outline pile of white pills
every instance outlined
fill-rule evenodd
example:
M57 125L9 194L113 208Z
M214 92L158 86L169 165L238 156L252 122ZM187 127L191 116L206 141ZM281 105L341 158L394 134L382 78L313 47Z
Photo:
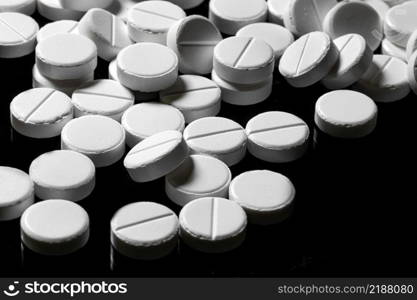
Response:
M384 0L210 0L206 15L188 15L190 9L203 5L203 0L153 0L121 5L120 11L113 11L113 0L37 0L37 11L51 22L42 27L31 17L36 8L36 0L0 0L0 60L10 60L34 54L34 68L21 72L32 72L32 89L23 90L10 101L10 123L15 132L27 139L60 139L62 148L34 157L26 172L7 166L0 166L0 222L20 218L22 244L34 251L46 255L64 255L78 250L88 243L90 218L83 206L96 187L96 169L117 165L126 168L126 179L139 186L158 180L164 184L166 198L178 209L173 210L159 203L130 199L132 203L119 208L109 220L112 247L129 258L149 260L163 257L176 250L179 239L189 247L202 252L215 253L230 251L244 243L247 226L278 224L290 217L296 200L296 187L286 175L269 170L248 170L236 175L234 166L242 164L248 155L272 167L300 160L309 151L312 127L335 140L367 138L377 126L379 102L396 102L417 91L417 1ZM222 104L250 113L253 106L260 107L280 85L287 84L293 88L321 85L328 90L315 102L314 124L308 124L294 112L271 110L251 114L246 124L222 115ZM95 78L97 65L108 71L108 78Z

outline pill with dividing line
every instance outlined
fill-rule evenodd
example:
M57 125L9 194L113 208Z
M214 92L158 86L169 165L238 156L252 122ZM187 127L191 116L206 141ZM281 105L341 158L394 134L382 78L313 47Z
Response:
M42 27L39 31L37 35L37 41L38 43L45 39L49 37L57 34L68 33L77 34L78 32L78 23L77 21L69 20L59 20L61 21L57 21L49 23Z

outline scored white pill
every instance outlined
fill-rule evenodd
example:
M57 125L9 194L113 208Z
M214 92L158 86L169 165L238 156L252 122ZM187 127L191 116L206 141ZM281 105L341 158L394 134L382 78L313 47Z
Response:
M329 34L334 39L343 35L351 33L356 33L362 35L373 52L379 47L383 37L383 23L377 11L365 2L357 1L348 2L344 1L340 2L329 11L326 16L323 23L323 31ZM352 26L353 23L356 26Z
M240 246L243 242L245 238L247 219L245 212L239 205L234 202L227 199L214 197L207 197L195 200L184 206L180 213L180 237L186 244L192 248L203 252L212 253L220 253L230 251Z
M415 51L409 60L407 70L408 68L408 79L411 90L416 94L417 94L417 51Z
M62 5L61 0L37 0L37 7L39 14L47 19L55 21L60 20L79 20L85 12L72 9L66 8ZM76 2L82 2L81 0Z
M203 0L168 0L168 1L173 3L179 6L184 9L189 9L194 8L200 5L205 1Z
M221 160L229 166L235 165L243 159L246 153L247 137L244 128L240 125L232 120L221 117L206 117L195 121L189 124L184 131L184 138L192 153L210 155Z
M223 79L234 83L247 84L257 83L265 80L273 73L275 60L273 49L264 40L248 37L230 37L220 42L214 49L214 57L213 68L217 75Z
M138 43L122 49L117 58L118 78L123 85L135 91L148 92L157 92L173 85L177 79L178 73L178 56L169 48L160 44L150 43Z
M312 85L325 77L337 62L339 57L339 51L327 34L322 32L312 32L301 37L286 49L279 63L279 70L281 74L287 80L289 84L295 87L304 87Z
M279 25L284 25L284 14L288 7L291 0L269 0L267 1L268 9L268 21Z
M219 29L223 33L229 35L234 35L241 28L249 24L260 22L265 22L267 18L268 10L265 0L211 0L209 6L209 18Z
M185 74L207 74L211 72L213 67L213 56L214 48L222 39L221 34L215 25L206 18L198 15L193 15L182 19L171 26L167 34L167 46L171 48L177 55L179 59L179 71Z
M78 29L79 33L91 39L96 44L99 57L107 61L113 60L122 49L132 44L131 40L129 38L126 26L122 19L105 10L99 8L95 8L88 11L82 18L79 23Z
M181 132L170 130L172 131L165 131L152 135L136 145L127 155L124 161L124 165L132 179L137 182L148 182L162 177L173 171L175 169L187 158L189 150L187 145L182 136Z
M359 80L364 73L368 70L372 62L373 53L362 36L357 34L347 34L334 40L334 43L338 49L339 53L339 60L327 76L322 81L323 85L329 89L339 89L347 87Z
M377 114L378 110L376 105L372 99L365 95L356 91L344 90L337 90L325 94L318 99L315 110L315 122L318 128L325 133L331 136L339 138L359 138L370 134L375 129L377 121Z
M15 12L24 14L28 15L32 15L35 11L36 7L36 0L0 0L0 12Z
M408 83L407 64L403 61L395 57L384 55L374 55L372 64L366 73L361 78L358 82L353 85L353 89L363 93L367 95L377 102L392 102L400 100L407 96L410 92L410 88Z
M401 47L406 48L409 38L414 31L417 30L417 21L415 17L417 12L417 2L413 1L409 1L399 5L392 7L387 13L385 17L384 30L387 39L393 43Z
M66 150L58 150L43 154L35 159L30 166L29 173L31 178L35 184L35 193L38 198L43 199L60 199L72 201L79 201L89 196L92 192L95 186L95 167L92 161L86 156L78 152Z
M0 12L0 58L15 58L27 55L34 51L36 44L36 36L40 27L33 18L24 14L13 12Z
M165 45L167 38L167 32L174 23L179 20L186 17L186 14L181 7L167 1L159 1L153 0L151 1L143 1L133 6L129 11L127 20L129 36L134 42L150 42L159 43Z
M262 160L274 163L290 162L300 158L306 153L309 143L309 128L303 120L296 116L289 113L278 111L271 111L257 115L248 122L246 126L246 131L248 138L248 151L254 156Z
M205 117L214 116L219 113L221 106L221 90L217 84L211 80L201 76L193 75L180 75L173 86L159 93L161 103L172 105L181 111L184 117L186 123L190 123L195 120Z
M202 155L191 155L175 170L166 176L165 181L165 188L168 198L178 205L183 206L189 202L202 197L223 197L227 198L228 194L228 189L231 179L231 172L227 165L218 159L210 156Z
M151 202L135 202L127 205L118 210L113 217L111 221L111 242L113 246L117 251L126 256L135 259L149 260L161 258L169 254L177 247L179 224L178 218L172 210L160 204Z
M150 102L148 103L143 103L135 105L128 109L123 115L122 120L122 124L126 132L126 142L129 147L132 148L139 142L150 136L163 131L170 130L175 130L181 132L184 130L185 122L183 115L179 110L172 106L156 102Z
M90 114L108 116L120 122L123 114L126 110L134 104L135 99L132 93L118 82L113 80L106 80L102 79L100 80L90 81L79 87L72 95L72 101L75 111L75 116L78 117Z
M19 218L24 211L34 202L34 184L28 175L24 172L14 168L0 166L0 221L6 221Z
M81 35L71 34L65 33L67 34L59 34L51 36L40 42L36 48L36 64L40 73L49 78L57 80L69 80L87 76L89 74L93 73L97 65L97 48L91 40Z
M65 125L61 134L61 148L64 150L71 150L79 152L89 157L94 163L96 167L103 167L111 165L121 159L125 151L125 132L122 126L116 121L108 117L96 115L89 115L74 119Z
M10 105L11 124L14 129L22 135L34 138L50 138L60 135L63 127L73 118L73 109L70 98L63 93L53 89L47 88L36 88L21 93L13 99Z
M64 8L72 9L75 10L85 12L91 9L98 8L108 8L113 2L113 0L84 0L80 1L68 0L60 0L61 3Z
M275 224L283 221L288 218L291 212L296 192L293 183L285 176L278 173L266 170L256 170L243 173L233 179L229 188L229 194L230 200L234 201L244 208L250 223L264 225Z
M61 21L57 21L49 23L42 27L39 31L37 35L37 42L39 43L43 40L49 37L57 34L68 33L77 34L78 32L78 23L77 21L69 20L59 20Z
M89 238L89 218L87 212L80 206L73 202L65 200L46 200L35 204L31 206L24 212L20 221L21 235L22 242L30 249L35 252L45 255L66 255L74 252L85 246Z
M221 96L223 101L230 104L243 106L252 105L262 102L267 99L270 95L272 91L273 81L273 77L272 73L265 81L253 84L242 84L232 83L224 80L219 77L214 70L212 73L212 80L221 88L222 94Z
M404 61L407 61L417 49L417 28L410 36L410 37L408 40L406 47L406 60Z
M396 57L404 61L405 62L409 61L408 60L407 54L405 49L394 44L389 41L388 39L384 38L381 44L381 53L385 55Z

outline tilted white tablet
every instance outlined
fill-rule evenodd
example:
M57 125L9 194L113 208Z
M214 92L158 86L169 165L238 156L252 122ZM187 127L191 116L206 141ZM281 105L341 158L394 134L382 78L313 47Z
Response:
M129 11L127 20L129 36L134 42L152 42L166 45L167 33L171 26L177 21L186 17L186 15L182 8L174 4L167 1L161 1L154 0L150 1L144 1L139 3L132 7Z
M267 1L268 9L268 21L279 25L284 25L284 14L286 10L289 6L289 4L291 0L269 0Z
M125 86L135 91L148 92L156 92L168 88L174 84L178 75L178 56L169 48L160 44L150 43L138 43L122 49L117 58L118 77L121 83Z
M406 60L404 61L407 61L417 49L417 28L410 36L410 37L408 40L406 47Z
M200 5L205 1L203 0L168 0L168 1L173 3L179 6L184 9L189 9L194 8Z
M36 0L0 0L0 12L16 12L28 15L32 15L35 11L36 7Z
M408 64L408 79L411 90L416 94L417 94L417 52L416 50L410 58Z
M242 84L232 83L224 80L219 77L214 70L212 73L212 79L221 89L222 93L222 100L227 103L234 105L238 105L242 106L253 105L262 102L267 99L270 95L272 91L273 81L273 77L272 73L265 81L253 84Z
M273 73L275 60L273 49L265 42L259 39L248 37L230 37L220 42L214 49L214 55L213 68L217 75L223 79L234 83L247 84L257 83L265 80Z
M34 184L28 175L24 172L14 168L0 166L0 221L6 221L19 218L26 208L33 204L34 200Z
M34 51L36 44L36 36L40 27L33 18L24 14L12 12L0 12L0 58L15 58L27 55Z
M204 117L215 116L219 113L221 106L221 90L217 84L211 80L201 76L193 75L180 75L173 86L165 90L160 92L160 102L171 105L175 107L181 111L184 117L186 123L190 123L193 121Z
M411 35L417 28L417 21L416 17L417 11L417 2L413 1L409 1L402 4L392 7L387 13L385 18L384 29L385 34L387 39L393 43L401 47L406 48L408 40Z
M325 133L331 136L341 138L359 138L370 134L375 129L377 121L377 114L378 110L376 105L372 99L361 93L348 90L337 90L325 94L318 99L315 110L315 122L318 128Z
M95 8L88 11L82 18L79 23L78 29L79 33L91 39L96 44L99 57L107 61L113 60L122 49L132 44L131 40L129 38L126 25L121 18L118 17L105 10L99 8Z
M288 47L281 58L279 65L279 70L282 76L287 80L289 84L295 87L304 87L312 85L325 77L337 62L339 57L339 51L327 34L322 32L312 32L301 37Z
M245 238L245 231L247 223L247 218L243 209L234 202L224 198L210 197L195 200L189 203L181 210L179 218L180 220L180 237L190 247L203 252L212 253L220 253L230 251L240 246Z
M189 202L202 197L223 197L227 198L228 194L228 189L231 179L231 172L227 165L218 159L210 156L202 155L191 155L175 170L166 176L165 181L165 188L168 198L178 205L183 206Z
M222 35L214 24L206 18L198 15L193 15L182 19L171 26L167 35L167 46L171 48L177 55L179 59L179 71L185 74L207 74L211 72L213 67L213 56L214 48L222 39Z
M344 1L339 3L330 10L325 17L323 24L323 31L329 34L334 39L343 35L351 33L356 33L362 35L373 52L379 47L383 37L383 23L377 11L365 2L357 1L346 2Z
M106 80L102 79L88 82L78 88L72 95L72 100L75 110L75 116L77 117L90 114L107 116L112 118L119 122L120 122L123 114L126 110L134 104L135 99L132 93L118 82L113 80Z
M34 88L21 93L12 100L10 107L11 124L16 131L25 136L36 138L49 138L61 135L62 128L73 118L73 109L70 98L63 93L53 89L47 88Z
M210 155L221 160L229 166L233 166L242 160L246 154L247 138L246 133L243 127L232 120L221 117L207 117L195 121L189 124L184 131L184 138L192 153Z
M306 123L298 117L289 113L278 111L272 111L258 114L248 122L246 126L246 131L248 138L248 151L254 156L262 160L274 163L281 163L293 161L303 156L306 152L308 148L309 135L310 131Z
M262 0L211 0L209 4L209 18L219 29L223 33L229 35L234 35L241 28L249 24L260 22L264 22L267 20L268 10L266 1Z
M47 19L55 21L60 20L79 20L85 12L62 7L61 0L37 0L37 9L40 15ZM82 2L81 0L76 2Z
M124 161L124 165L132 179L137 182L148 182L162 177L173 171L175 169L187 158L189 152L188 147L183 138L181 132L175 131L163 131L147 138L135 146L127 155Z
M65 200L46 200L35 204L28 208L24 213L20 221L22 243L35 252L45 255L64 255L72 253L82 248L88 242L89 236L89 218L87 212L80 206L73 202Z
M134 259L139 259L148 260L161 258L169 254L177 247L179 226L178 218L172 210L160 204L151 202L135 202L127 205L118 210L113 217L111 221L111 242L114 248L119 252L124 255Z
M62 199L72 201L79 201L85 198L91 194L95 186L95 167L92 161L86 156L78 152L66 150L59 150L46 153L38 157L31 163L29 171L30 176L35 184L35 193L37 197L44 200L49 199Z
M341 89L349 86L361 78L361 77L369 68L372 62L373 53L362 36L357 34L348 34L335 39L334 43L338 49L339 53L339 60L335 65L330 72L322 81L323 85L329 89Z
M407 64L401 60L392 56L382 55L374 55L372 64L366 73L361 78L358 82L353 85L353 89L363 93L367 95L377 102L392 102L400 100L407 96L410 92L410 88L408 83Z
M63 128L61 136L61 148L65 150L71 150L79 152L89 157L94 163L96 167L103 167L111 165L121 159L125 151L125 132L122 126L116 121L108 117L96 115L89 115L74 119L71 121Z
M394 44L389 41L388 39L384 38L381 44L381 53L385 55L396 57L406 62L408 61L408 58L405 49Z
M58 34L68 33L77 34L78 32L78 23L77 21L69 20L59 20L61 21L57 21L50 23L47 24L40 29L37 35L37 42L39 43L43 40L51 36Z
M69 80L87 76L89 74L93 73L97 65L97 48L91 40L81 35L70 34L59 34L51 36L40 42L36 48L36 64L39 71L42 75L55 80Z
M98 8L108 8L113 2L113 0L85 0L79 1L75 0L60 0L61 3L64 8L72 9L75 10L85 12L91 9Z
M233 179L229 188L229 196L231 201L234 201L244 208L250 223L264 225L275 224L284 221L291 213L296 192L292 183L285 175L267 170L256 170L243 173Z

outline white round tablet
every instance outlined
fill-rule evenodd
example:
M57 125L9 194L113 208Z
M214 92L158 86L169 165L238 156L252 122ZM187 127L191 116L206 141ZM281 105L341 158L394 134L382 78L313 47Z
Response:
M388 39L384 38L381 45L381 53L385 55L396 57L406 62L408 61L408 58L405 49L398 46L390 42Z
M339 52L339 61L335 65L330 72L322 81L323 85L329 89L340 89L348 87L360 79L363 74L368 70L372 62L373 53L362 36L357 34L348 34L333 40Z
M125 86L135 91L148 92L156 92L168 88L174 84L178 75L178 59L176 54L169 48L160 44L150 43L138 43L122 49L117 58L118 77L121 83ZM139 57L142 59L137 59Z
M34 51L36 44L36 36L40 27L33 18L24 14L13 12L0 12L0 58L15 58L27 55Z
M46 153L38 157L31 163L29 171L30 176L35 184L35 193L38 198L43 199L62 199L72 201L79 201L85 198L91 194L95 186L95 167L92 161L86 156L78 152L66 150L59 150Z
M205 1L203 0L168 0L168 1L173 3L179 6L184 9L191 9L196 7L200 5Z
M65 80L81 78L93 73L97 65L97 49L94 43L89 39L80 35L70 34L59 34L51 36L40 42L36 48L36 64L40 73L49 78L57 80Z
M19 218L26 208L33 204L34 200L34 184L28 175L24 172L14 168L0 166L0 221L6 221Z
M122 124L126 132L126 142L129 147L132 148L138 143L148 137L160 132L168 130L175 130L181 132L184 130L185 122L183 115L179 110L172 106L155 102L150 102L148 103L143 103L135 105L128 109L124 114L122 118Z
M288 8L291 0L269 0L267 1L268 9L268 21L279 25L284 25L284 14L285 12Z
M37 0L37 8L40 15L47 19L55 21L60 20L79 20L85 12L62 7L61 0ZM80 2L82 1L77 1Z
M268 8L265 0L211 0L209 6L209 18L219 29L223 33L229 35L234 35L241 28L249 24L260 22L264 22L267 20Z
M273 50L267 43L260 39L248 37L230 37L220 42L214 49L214 55L213 68L217 75L223 79L230 82L244 84L252 84L264 81L273 73L275 58Z
M274 163L290 162L300 158L306 153L309 143L309 128L303 120L296 116L289 113L278 111L271 111L257 115L248 122L246 126L246 131L248 138L248 151L254 156L262 160Z
M272 73L265 81L253 84L242 84L232 83L224 80L219 77L214 70L212 73L212 79L220 88L222 92L221 96L223 101L230 104L243 106L252 105L262 102L267 99L270 95L272 91L273 83L273 77Z
M180 213L180 237L190 247L203 252L212 253L218 253L230 251L240 246L243 242L245 238L245 231L247 223L247 218L243 209L234 202L223 198L208 197L195 200L184 206Z
M359 138L370 134L375 129L377 121L377 107L373 100L367 96L358 92L347 90L337 90L325 94L318 99L315 110L315 122L318 128L325 133L334 137L343 138Z
M126 25L121 18L118 17L105 10L99 8L95 8L88 11L82 18L79 23L78 29L79 33L91 39L96 44L99 57L107 61L113 60L122 49L132 44L131 40L129 38Z
M233 179L229 188L229 198L242 206L246 213L250 222L255 224L266 225L279 223L288 218L291 212L296 192L292 182L284 175L274 172L266 170L256 170L243 173Z
M117 162L124 155L125 149L125 133L123 127L116 121L108 117L96 115L89 115L71 120L62 130L61 139L61 148L76 151L86 155L93 161L96 167L103 167L111 165Z
M417 28L410 36L410 37L408 40L406 47L406 62L411 57L415 50L417 50Z
M365 2L357 1L346 2L344 1L339 3L330 10L325 17L323 24L323 30L327 33L334 39L343 35L351 33L356 33L362 35L373 52L379 47L383 37L383 23L377 11Z
M46 200L35 204L31 206L24 212L20 221L21 233L22 242L30 249L35 252L45 255L64 255L72 253L82 248L88 242L89 236L89 218L87 212L80 206L73 202L65 200Z
M198 15L193 15L182 19L171 26L167 35L167 46L171 48L177 55L179 59L179 71L185 74L207 74L211 72L213 67L213 56L214 48L222 39L221 34L215 25L206 18Z
M377 102L392 102L400 100L407 96L410 92L410 88L408 83L407 64L401 60L392 56L382 55L374 55L372 64L366 73L362 76L360 80L353 85L353 89L363 93L367 95Z
M32 15L35 11L36 7L36 0L0 0L0 12L15 12L24 14L28 15Z
M172 252L177 246L179 225L178 218L172 210L160 204L151 202L135 202L127 205L118 210L113 217L111 221L111 242L114 248L119 252L124 255L134 259L141 259L146 260L157 259L165 256Z
M180 75L173 86L159 93L161 103L172 105L181 111L184 117L186 123L190 123L193 121L204 117L215 116L219 113L221 106L221 90L217 84L211 80L201 76L193 75Z
M416 50L410 58L408 64L408 79L411 90L416 94L417 94L417 52Z
M72 95L72 100L75 110L75 116L77 117L90 114L108 116L120 122L123 114L126 110L134 104L135 99L132 93L118 82L113 80L106 80L102 79L88 82L78 88Z
M25 136L36 138L50 138L60 135L63 127L73 118L73 109L70 98L63 93L53 89L47 88L35 88L21 93L13 99L10 105L11 124L16 131Z
M384 30L387 39L393 43L401 47L406 48L408 40L411 35L417 28L417 21L416 17L417 9L417 2L413 1L409 1L402 4L392 7L387 13L385 17Z
M91 9L98 8L108 8L113 2L113 0L85 0L79 1L75 0L60 0L61 3L64 8L85 12Z
M167 33L170 27L177 21L186 17L186 14L181 7L167 1L161 1L153 0L151 1L146 1L140 2L133 6L129 11L127 20L129 36L134 42L152 42L166 45Z
M43 40L51 36L58 34L68 33L77 34L78 32L78 23L77 21L69 20L59 20L61 21L57 21L50 23L47 24L40 29L37 35L37 42L39 43Z
M189 202L202 197L223 197L227 198L228 194L228 189L231 179L231 174L230 170L225 163L213 157L204 155L191 155L175 170L166 176L165 181L165 189L168 197L175 203L181 206L183 206Z
M184 138L192 153L210 155L221 160L229 166L233 166L242 160L246 154L247 137L244 128L240 125L232 120L221 117L206 117L193 122L186 127L184 131Z
M322 32L311 32L301 37L288 47L281 58L279 65L279 70L282 76L287 80L289 84L295 87L304 87L312 85L324 78L338 61L339 55L339 51L327 34Z

